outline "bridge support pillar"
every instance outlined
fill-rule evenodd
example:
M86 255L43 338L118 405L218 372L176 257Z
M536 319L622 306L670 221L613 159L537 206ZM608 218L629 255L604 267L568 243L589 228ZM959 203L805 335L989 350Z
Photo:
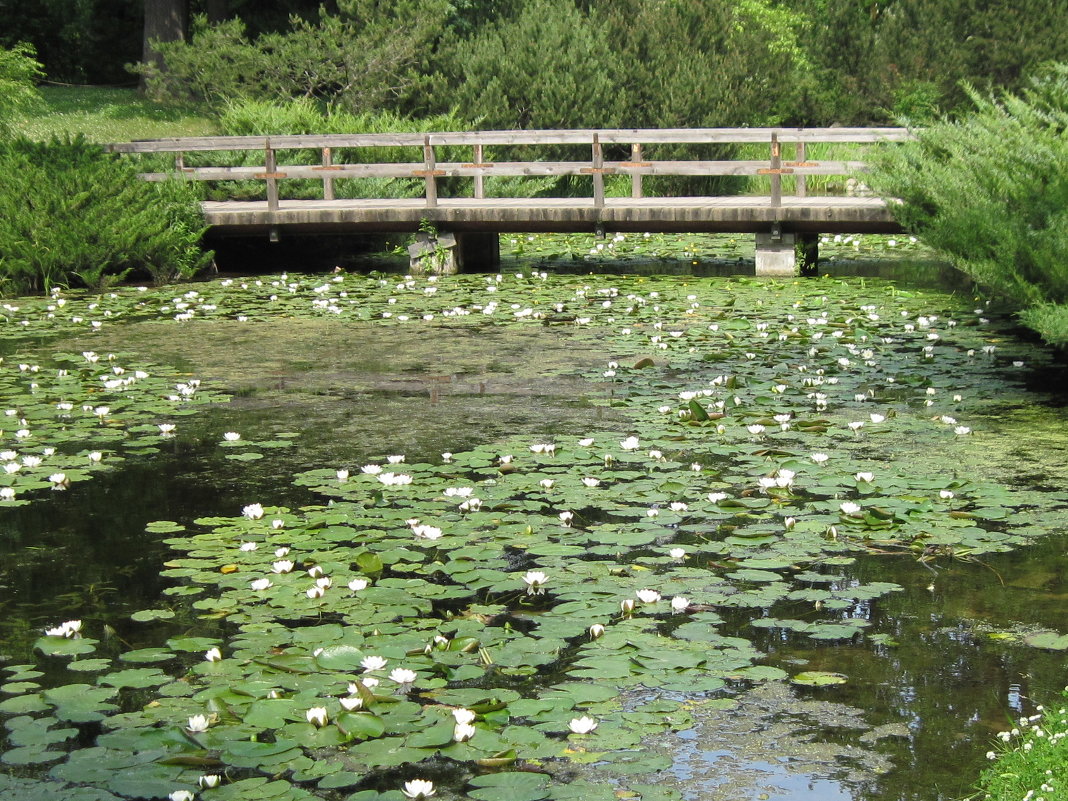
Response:
M413 274L451 275L457 272L456 248L457 242L456 237L451 234L438 232L435 236L420 231L415 242L407 247L410 259L410 269Z
M760 276L791 276L796 275L795 234L773 233L756 233L755 264L755 275Z
M500 267L500 242L499 235L495 233L483 233L468 232L456 234L456 259L459 272L497 272Z

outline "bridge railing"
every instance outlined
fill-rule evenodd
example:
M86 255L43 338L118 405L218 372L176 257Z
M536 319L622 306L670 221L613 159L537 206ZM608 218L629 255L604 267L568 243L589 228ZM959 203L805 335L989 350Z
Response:
M633 129L304 135L175 138L107 145L113 153L175 153L175 171L142 173L144 180L167 180L178 175L198 181L230 181L253 180L265 182L268 208L278 210L280 181L298 179L320 180L324 200L336 200L336 180L348 178L414 178L423 180L426 207L438 205L438 180L446 178L470 178L474 199L487 198L485 178L500 176L588 176L592 178L594 207L604 207L606 175L630 176L631 198L642 198L644 176L769 176L769 204L782 204L782 176L794 176L797 196L807 195L806 176L851 175L865 170L865 162L850 160L809 160L806 146L816 143L845 143L864 144L906 140L912 135L904 128L750 128L742 129ZM766 145L768 158L739 160L669 159L648 159L646 145ZM546 160L502 161L488 159L487 147L499 149L520 146L533 147L588 146L589 159L561 161ZM336 163L335 154L356 149L421 148L422 160L412 161ZM195 153L235 154L244 151L262 151L262 163L253 165L186 166L185 155ZM318 151L318 164L279 164L280 152ZM455 160L455 148L470 148L470 161ZM613 154L626 153L626 158L605 159L606 145ZM437 157L447 147L454 160L442 161Z

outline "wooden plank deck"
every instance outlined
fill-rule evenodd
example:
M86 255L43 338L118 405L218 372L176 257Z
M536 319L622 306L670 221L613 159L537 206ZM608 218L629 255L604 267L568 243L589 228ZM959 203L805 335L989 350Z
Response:
M438 198L435 206L428 206L426 198L390 199L279 200L274 211L266 201L209 201L203 203L205 219L215 235L247 235L276 229L293 232L378 232L415 231L425 219L443 231L492 233L609 231L632 232L762 232L778 222L785 231L823 233L897 233L901 230L890 214L884 201L873 197L784 197L774 206L769 197L735 196L727 197L606 197L600 208L592 198Z

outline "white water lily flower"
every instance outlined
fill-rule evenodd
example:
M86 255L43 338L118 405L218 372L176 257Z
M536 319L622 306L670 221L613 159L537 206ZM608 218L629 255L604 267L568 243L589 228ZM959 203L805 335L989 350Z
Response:
M82 627L82 620L71 620L62 623L57 627L44 630L47 636L59 636L69 638L74 638L78 635Z
M971 428L964 426L957 426L953 429L955 434L961 436L967 435L971 433Z
M574 516L573 512L565 510L559 513L558 517L562 525L569 528L572 524Z
M810 455L810 459L817 464L822 464L826 462L830 458L827 454L823 453L814 453Z
M420 524L412 526L412 533L418 538L430 540L440 539L443 535L442 529L438 527L429 525Z
M346 469L338 469L336 472L336 476L338 481L343 483L347 481L350 476L350 472Z
M254 503L243 507L242 512L245 517L251 520L256 520L261 519L264 515L264 510L262 505L258 503Z
M637 450L640 446L639 439L635 436L630 436L620 442L620 446L623 450L630 451Z
M861 507L857 504L847 500L840 505L840 509L843 514L850 515L854 515L861 511Z
M443 452L441 455L443 462L447 463L451 462L453 457L453 453L449 452Z
M390 472L385 472L378 475L378 480L383 484L387 486L398 486L411 484L413 479L411 475L403 474L397 474Z
M857 472L854 477L859 482L864 482L869 483L874 480L874 474L871 472Z
M260 578L250 582L251 589L255 591L263 591L274 585L269 578Z
M347 586L352 592L358 592L366 589L369 584L368 580L359 578L357 578L350 581Z
M635 599L627 598L620 602L621 613L625 616L630 616L633 612L635 608Z
M292 571L294 567L294 562L290 560L279 560L272 563L272 572L279 574L288 573Z
M282 529L285 525L285 521L282 519L276 519L271 520L271 528L275 530Z
M306 711L306 719L310 723L318 728L327 725L328 719L328 713L326 707L312 707Z
M289 555L291 548L284 546L276 549L274 553L275 557L280 559L285 557Z
M214 662L221 661L223 657L219 648L217 647L211 647L205 654L205 660L209 662Z
M688 505L683 502L672 502L668 505L671 511L680 512L688 511Z
M584 477L582 480L583 485L589 488L594 488L600 485L601 481L594 477Z
M418 799L428 798L436 794L433 782L426 780L418 779L414 779L404 783L402 791L406 797L415 801Z
M649 458L658 461L663 461L664 457L662 451L653 449L655 450L649 450L648 454Z
M527 585L527 594L540 594L544 593L544 585L547 581L547 575L541 571L529 571L523 576L523 580Z
M877 413L873 413L868 416L873 424L877 424L881 423L885 421L885 416Z
M864 426L864 421L855 421L848 423L848 426L852 431L857 432Z
M345 710L350 712L362 709L364 702L362 697L358 695L352 695L347 697L339 699L339 703Z
M399 464L405 461L405 455L390 455L386 457L389 464Z
M588 632L591 640L599 638L604 635L606 630L603 624L596 623L590 626Z
M241 434L237 432L231 432L225 432L223 436L225 441L234 442L241 440Z
M171 423L163 423L157 425L161 435L165 436L172 434L176 429L176 425Z
M598 724L597 721L587 716L584 716L571 720L568 725L571 732L577 734L587 734L595 730Z
M709 493L707 497L709 501L713 503L717 503L728 498L727 493L723 492L712 492L714 493Z
M473 738L477 732L477 728L469 723L461 723L457 722L454 727L453 736L454 741L459 742L465 742Z
M317 585L306 590L306 594L308 598L313 600L322 598L325 593L325 589Z
M217 774L206 774L200 776L197 781L198 785L199 786L204 789L211 789L217 787L221 782L221 776Z
M314 565L307 571L309 576L313 578L317 578L323 576L324 572L323 568L319 565Z
M680 613L685 611L689 607L690 603L689 599L682 596L674 596L671 601L672 613Z
M642 603L649 604L655 603L661 600L662 597L660 593L651 589L642 589L635 592L636 596Z
M193 733L200 733L206 731L210 725L210 721L207 715L201 714L197 714L188 718L187 725L187 730Z
M654 506L649 509L645 513L647 517L652 518L656 518L659 514L659 508Z
M751 424L746 426L747 430L750 434L757 435L761 435L765 433L765 426L758 424Z
M788 531L792 530L795 526L797 522L795 517L789 516L784 519L784 528Z
M365 474L372 475L379 475L382 471L382 467L378 465L373 464L369 464L361 467L361 472Z
M418 679L418 675L415 671L405 668L395 668L390 672L389 677L391 680L399 684L410 684Z
M373 655L369 655L361 660L361 666L367 671L374 671L383 669L387 663L389 661L381 656Z
M16 491L11 487L4 487L0 489L0 500L7 501L11 501L15 500L16 496Z
M195 795L192 791L185 789L179 789L168 794L169 801L194 801Z
M956 495L950 490L941 490L939 493L940 498L948 500L949 499L953 499Z
M594 443L594 438L583 438L578 441L578 445L581 447L591 447Z
M677 547L670 549L669 554L670 557L677 560L681 560L686 558L686 551L682 548Z
M92 451L87 454L88 460L92 463L98 463L102 461L102 453L99 451Z
M53 488L58 488L68 483L67 476L63 473L53 473L47 479L53 484Z
M472 710L460 707L452 710L452 714L456 723L469 724L473 722L476 718L476 713Z

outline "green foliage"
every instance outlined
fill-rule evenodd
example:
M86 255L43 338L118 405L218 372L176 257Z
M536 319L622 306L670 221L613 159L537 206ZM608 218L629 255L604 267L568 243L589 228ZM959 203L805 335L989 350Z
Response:
M439 38L450 6L442 0L402 0L387 5L368 0L339 0L337 15L322 10L316 22L294 17L290 31L264 33L250 40L243 22L236 18L210 26L205 16L195 18L191 42L158 43L166 70L147 63L137 66L153 96L171 99L215 102L245 98L284 100L302 97L328 99L351 111L359 112L383 107L402 108L423 88L428 72L421 66L425 54Z
M456 102L469 118L481 120L484 127L501 129L613 127L622 121L623 102L611 68L613 59L608 42L591 19L577 9L572 0L538 0L525 4L516 17L503 19L456 50L455 76L451 82L457 86Z
M942 122L918 132L918 140L875 152L876 171L871 182L883 195L902 199L893 209L899 221L975 279L1021 307L1068 303L1068 109L1068 65L1058 65L1038 77L1022 95L988 99L972 92L977 111L959 122Z
M79 138L40 144L17 138L0 149L0 289L7 293L47 290L60 285L104 286L135 272L146 274L159 282L192 276L209 262L212 254L201 252L198 243L204 228L192 186L176 182L149 184L139 180L133 167Z
M975 797L999 799L1044 797L1050 799L1062 797L1062 784L1068 772L1068 752L1063 741L1068 734L1068 708L1064 706L1068 693L1062 693L1062 702L1055 708L1038 707L1038 715L1020 719L1017 726L1000 734L997 750L987 754L995 762L981 774L980 791Z
M19 44L10 49L0 48L0 137L9 135L11 128L11 115L30 107L39 98L33 83L42 76L40 64L35 60L33 48L23 44Z

